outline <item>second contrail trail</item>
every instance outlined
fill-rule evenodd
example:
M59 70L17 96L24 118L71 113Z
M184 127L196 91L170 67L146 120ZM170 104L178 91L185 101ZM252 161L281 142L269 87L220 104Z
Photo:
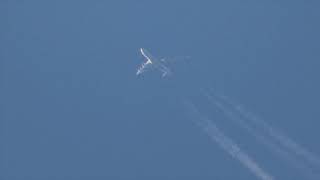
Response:
M263 144L271 150L287 160L291 165L300 170L310 179L319 179L319 171L318 158L314 155L300 146L291 139L273 128L264 121L258 118L254 115L243 108L239 105L233 102L225 96L214 94L214 96L205 91L201 92L206 96L208 100L212 103L219 109L231 120L232 120L246 130ZM238 117L236 113L240 114L244 118ZM231 106L229 107L224 103L227 103ZM252 124L251 126L250 121Z
M240 147L222 132L213 122L206 118L202 116L195 106L191 103L185 100L184 105L188 108L189 112L192 112L193 117L193 121L207 133L209 137L213 139L217 144L227 152L234 158L236 159L248 169L257 177L263 180L270 180L275 179L271 175L262 169L250 156L240 149Z

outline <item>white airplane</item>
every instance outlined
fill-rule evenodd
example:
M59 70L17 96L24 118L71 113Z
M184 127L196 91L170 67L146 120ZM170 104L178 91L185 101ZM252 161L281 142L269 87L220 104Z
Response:
M140 48L140 50L141 54L145 57L147 61L142 64L138 69L136 73L136 75L140 75L141 74L147 70L150 70L155 69L161 72L162 73L162 77L170 76L172 73L172 71L166 66L166 62L165 59L158 59L153 57L146 49L142 48Z

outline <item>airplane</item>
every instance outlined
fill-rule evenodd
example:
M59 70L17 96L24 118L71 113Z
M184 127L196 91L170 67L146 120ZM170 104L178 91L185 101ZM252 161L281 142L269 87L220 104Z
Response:
M158 59L153 57L146 49L142 48L140 48L140 51L141 53L147 61L142 64L138 69L136 73L136 75L139 75L145 72L145 71L155 69L161 72L162 73L162 77L166 77L171 75L172 73L172 71L166 66L166 62L164 58L162 59Z

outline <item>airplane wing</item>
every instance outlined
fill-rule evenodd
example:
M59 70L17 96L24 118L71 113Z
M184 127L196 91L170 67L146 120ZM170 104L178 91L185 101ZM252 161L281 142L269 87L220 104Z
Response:
M153 68L151 61L148 60L148 61L142 64L138 69L136 75L138 75L148 70L154 69Z
M145 57L147 61L142 64L138 69L136 74L138 75L148 70L152 69L153 66L152 66L154 58L146 49L142 48L140 48L140 50L141 54Z
M155 58L145 49L144 48L140 48L140 51L143 56L149 61L152 63Z

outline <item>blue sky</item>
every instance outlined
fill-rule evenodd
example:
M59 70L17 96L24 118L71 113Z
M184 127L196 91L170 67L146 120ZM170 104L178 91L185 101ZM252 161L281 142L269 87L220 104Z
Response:
M236 179L255 179L255 177L214 143L197 127L190 120L176 97L187 94L197 101L198 95L194 88L211 87L244 105L274 126L282 130L302 145L320 155L319 132L319 73L320 43L319 3L315 1L271 1L259 2L250 0L240 1L233 0L221 1L90 1L47 1L33 0L29 1L1 1L0 57L1 61L1 135L0 174L3 179L101 179ZM243 134L241 130L227 121L221 114L211 117L232 137L237 137L243 148L276 177L292 179L290 166L274 157L250 137ZM165 81L155 71L137 79L134 73L143 60L138 51L140 47L146 48L157 57L190 56L190 61L178 67L178 81ZM209 105L203 104L204 109L210 109Z

